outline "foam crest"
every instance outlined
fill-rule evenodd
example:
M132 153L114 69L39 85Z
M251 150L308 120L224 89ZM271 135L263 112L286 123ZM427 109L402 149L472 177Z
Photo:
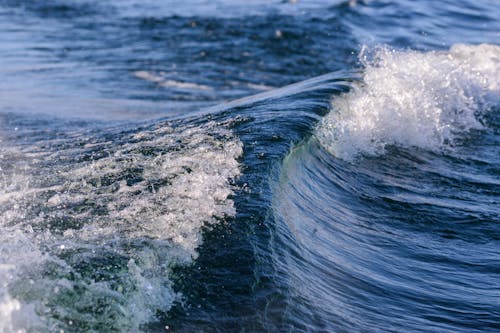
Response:
M238 158L242 153L242 143L222 124L206 123L201 126L187 124L175 126L163 124L142 131L124 132L100 136L82 133L16 148L0 147L0 186L0 226L2 230L0 237L0 331L99 331L104 328L119 331L140 331L142 325L155 320L156 313L167 311L181 296L174 291L169 278L173 265L190 263L197 255L197 249L202 242L202 229L236 214L231 196L234 188L233 181L240 173Z
M196 256L195 248L200 244L200 230L203 225L214 224L216 220L235 213L232 201L227 199L233 191L229 182L240 174L236 158L242 153L242 147L239 141L233 140L229 131L218 130L214 133L208 133L206 128L188 128L180 132L168 126L154 130L141 132L132 136L129 144L112 152L111 155L87 163L78 168L65 171L62 175L66 182L47 200L50 207L66 207L73 206L85 201L99 199L101 217L95 218L95 208L72 216L78 219L94 219L92 224L86 223L84 229L78 231L82 237L92 237L96 234L121 233L133 238L144 237L167 240L186 251L189 257ZM66 235L77 231L66 229Z
M316 136L322 145L337 157L350 160L360 155L376 155L383 154L387 145L394 145L408 147L412 146L432 150L438 150L455 145L459 139L474 129L483 129L482 115L500 102L500 47L495 45L460 45L455 45L447 52L396 51L382 48L375 51L373 60L368 61L364 57L365 67L362 82L354 85L351 91L335 99L332 104L332 111L321 122L316 132Z

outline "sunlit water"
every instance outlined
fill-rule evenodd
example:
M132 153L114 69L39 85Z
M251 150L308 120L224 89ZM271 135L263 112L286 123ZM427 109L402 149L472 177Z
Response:
M0 332L495 332L500 330L500 3L493 1L187 1L181 4L169 1L0 1Z

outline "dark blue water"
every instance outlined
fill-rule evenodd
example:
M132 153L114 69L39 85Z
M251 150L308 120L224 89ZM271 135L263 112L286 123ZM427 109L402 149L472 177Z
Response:
M0 332L500 332L500 20L500 1L225 1L102 1L82 0L0 1Z

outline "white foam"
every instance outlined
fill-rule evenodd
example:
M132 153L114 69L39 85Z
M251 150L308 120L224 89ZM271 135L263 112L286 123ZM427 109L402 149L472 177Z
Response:
M239 175L239 167L236 159L242 152L241 142L230 139L230 133L219 130L217 134L225 137L221 140L206 132L206 128L189 128L183 131L175 131L169 127L147 132L141 132L132 139L141 140L114 151L113 155L68 171L63 178L75 180L64 185L65 189L58 190L57 198L50 197L49 202L72 204L95 196L95 185L88 183L102 178L118 178L128 170L141 169L141 181L130 186L124 181L118 182L119 188L100 196L100 200L106 202L107 218L94 218L95 223L86 225L87 229L93 226L93 232L119 232L133 238L144 237L167 240L184 249L189 256L196 256L195 250L200 243L200 230L203 225L215 223L216 219L235 214L232 200L227 200L232 191L230 181ZM144 156L143 151L152 148L161 148L163 152L156 155ZM154 180L167 180L169 185L155 185ZM77 191L72 190L77 186Z
M0 147L0 187L0 282L0 332L47 331L70 330L78 322L85 322L90 328L104 326L120 331L140 331L141 325L154 319L158 311L167 311L180 296L174 291L168 278L173 264L190 263L197 255L197 249L202 242L202 229L236 213L231 197L233 190L232 182L240 173L237 159L242 153L242 144L221 124L209 123L202 126L161 126L131 134L124 134L112 141L78 135L78 141L40 143L40 147L28 146L19 149ZM98 262L107 257L111 265L120 265L112 279L94 279L100 269L106 274L107 266L85 273L74 265ZM104 306L103 314L88 313L96 304ZM61 143L64 148L46 149ZM79 158L94 153L94 158Z
M18 273L23 270L34 267L44 261L45 258L41 252L34 248L31 240L21 231L14 228L9 228L2 225L2 232L0 235L0 332L12 332L21 333L31 331L37 331L41 324L40 318L36 315L33 304L27 303L23 303L10 295L9 288L18 281Z
M482 129L481 117L500 101L500 46L483 44L479 45L460 45L455 45L447 52L394 51L387 48L381 48L375 51L374 60L368 61L364 57L365 67L362 82L354 85L351 91L335 99L332 103L332 111L324 118L316 132L316 136L322 145L337 157L350 160L360 155L376 155L383 154L387 145L409 147L413 146L433 150L438 150L455 145L457 140L473 129Z
M18 300L13 299L8 295L4 295L3 299L0 299L0 332L13 332L20 333L26 331L23 329L18 329L14 327L13 321L13 317L14 313L20 310L21 306Z

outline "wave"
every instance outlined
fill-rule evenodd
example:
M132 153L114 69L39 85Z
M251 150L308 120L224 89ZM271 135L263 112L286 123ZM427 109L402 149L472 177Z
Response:
M2 147L0 224L2 231L0 238L0 317L0 331L47 331L81 329L92 331L110 330L137 331L144 324L155 320L157 312L167 311L181 296L173 290L169 278L171 267L177 264L188 264L199 255L196 250L202 242L202 230L235 214L232 198L233 182L240 172L238 158L242 153L242 145L223 124L206 122L200 125L163 123L136 131L97 133L74 133L65 138L47 137L23 147Z
M395 149L395 154L353 163L345 162L368 152L352 144L350 150L330 150L327 124L344 112L337 101L353 102L372 89L366 77L372 72L397 86L402 83L389 77L403 68L406 59L417 59L424 64L434 57L453 68L460 54L483 73L496 68L494 46L490 62L483 60L491 46L456 46L448 52L378 51L378 57L389 62L367 63L363 82L352 72L333 73L203 110L187 118L136 127L116 128L83 125L77 130L56 130L62 126L36 120L33 129L22 123L0 146L0 203L0 280L5 281L0 288L0 330L73 331L120 331L163 330L167 324L173 331L254 331L369 330L376 331L432 329L460 331L472 321L490 329L496 294L484 286L485 277L493 271L494 248L488 244L496 230L494 178L498 169L490 163L448 161L443 156L435 165L432 151L406 152ZM486 127L482 115L495 105L497 82L490 80L481 85L466 85L464 80L454 85L482 90L469 106L477 125L452 133L456 140L474 128ZM388 140L389 134L374 130L383 144L375 153L380 154L388 145L415 146L407 141ZM388 94L380 99L380 113L391 103ZM439 323L438 316L456 319L458 324ZM442 142L430 150L452 147L453 143ZM461 190L442 188L449 183L460 184ZM478 155L493 143L479 143ZM479 294L484 304L476 306L474 296ZM457 272L457 278L449 282L448 272ZM485 313L486 320L478 320L477 311ZM432 77L432 67L421 78ZM335 109L328 114L332 97ZM392 60L392 69L382 73ZM453 220L466 221L457 227ZM451 87L440 92L455 92Z
M332 112L322 120L316 132L316 136L323 146L334 155L349 161L361 155L378 155L383 154L387 146L416 147L437 151L454 146L470 131L483 129L483 116L500 102L500 46L486 44L478 45L456 44L447 52L396 51L383 47L376 50L372 58L362 53L361 58L365 65L363 77L360 83L354 84L351 91L332 101Z
M273 186L272 205L272 222L276 225L271 252L274 256L274 266L283 286L286 304L283 321L298 331L457 332L476 332L496 330L498 325L498 292L491 287L498 284L498 271L495 267L495 248L498 241L498 173L499 157L498 132L500 47L493 45L456 45L446 52L393 51L383 47L373 52L374 61L362 55L365 66L360 80L353 80L350 90L332 97L330 113L320 120L310 137L293 147L284 159Z
M130 124L118 127L105 123L11 114L2 116L0 156L0 281L0 330L9 331L140 331L174 325L188 331L197 330L203 317L210 320L201 325L221 325L214 317L232 318L236 328L242 325L241 303L255 304L244 311L258 314L264 310L256 303L262 301L250 294L244 299L232 296L254 280L259 273L246 274L257 261L252 249L262 240L249 237L244 228L253 226L236 214L263 220L269 203L268 174L270 168L286 154L291 143L299 141L327 111L330 95L346 89L345 73L332 73L282 88L215 106L190 117L151 124ZM191 297L209 290L211 303L218 304L207 317L199 300ZM205 235L213 230L223 233L225 246L206 244ZM224 262L223 273L215 271L221 265L217 258ZM245 324L254 328L256 322L252 320ZM181 275L185 270L196 277ZM197 321L190 315L198 311ZM228 279L235 285L229 289ZM198 286L203 292L192 291ZM210 265L198 271L204 263Z
M285 160L273 192L273 212L277 230L273 247L277 276L286 281L287 291L286 321L298 331L307 331L311 321L317 331L425 332L471 332L494 331L498 325L498 290L493 290L499 279L495 256L498 239L498 188L495 177L498 173L498 160L480 163L455 159L425 151L411 152L395 149L382 157L345 161L329 153L315 140L310 140L292 150ZM477 141L473 149L482 155L496 149ZM470 179L470 175L481 175L481 183Z

